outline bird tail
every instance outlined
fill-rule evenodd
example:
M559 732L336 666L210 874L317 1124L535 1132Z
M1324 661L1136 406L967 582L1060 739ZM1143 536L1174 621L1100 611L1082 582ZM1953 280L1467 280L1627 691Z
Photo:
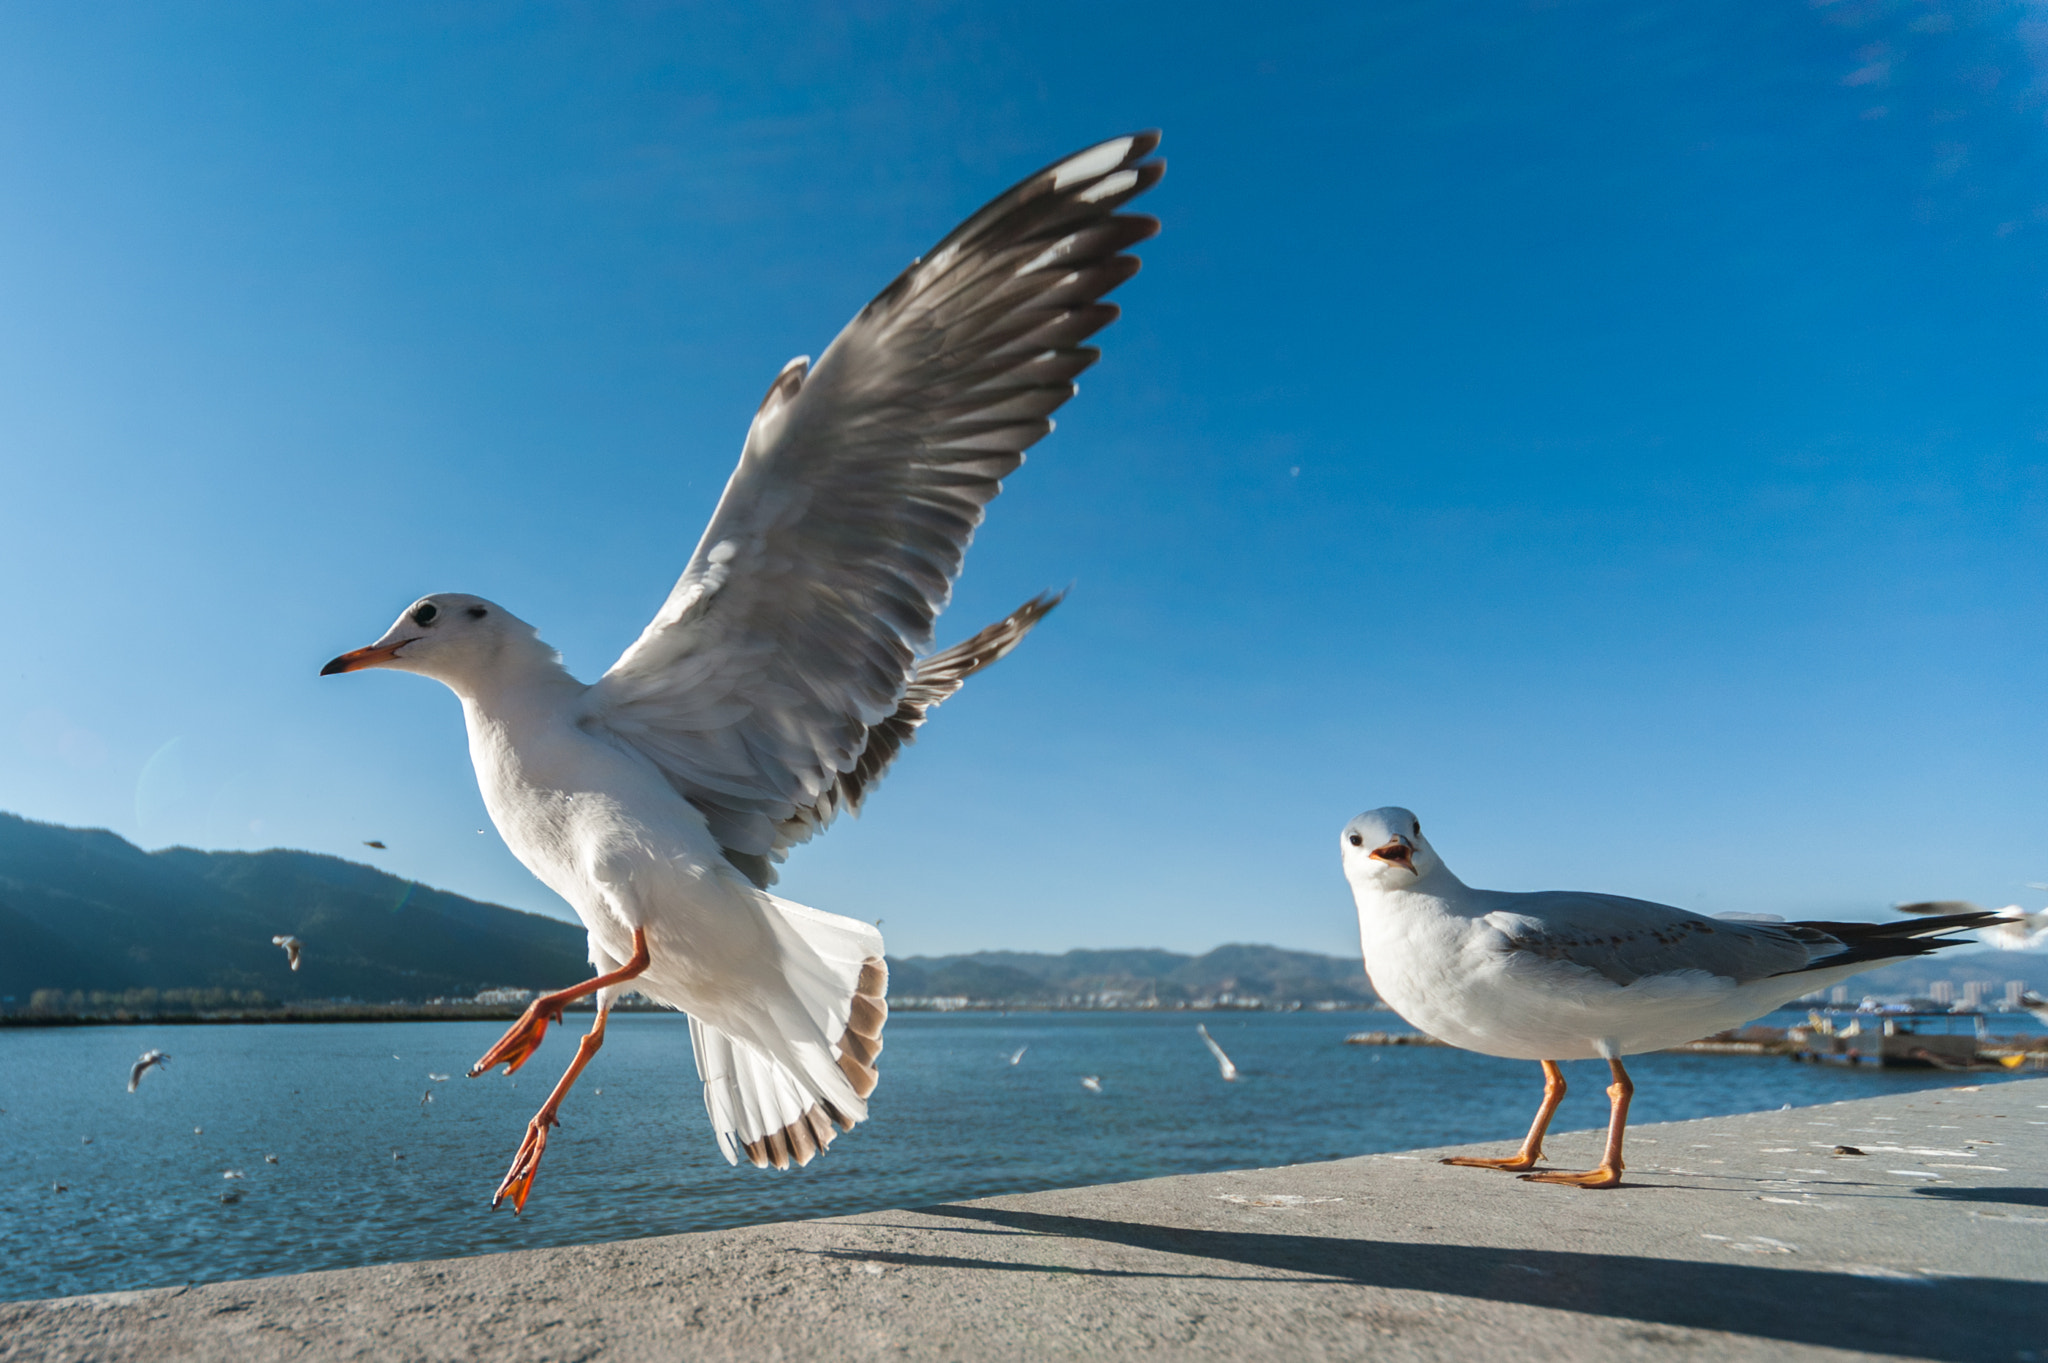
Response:
M770 917L787 950L813 969L790 971L790 981L819 1036L833 1038L827 1055L816 1045L795 1045L786 1056L772 1055L757 1044L691 1016L691 1034L707 1110L723 1154L735 1165L742 1154L757 1167L803 1165L830 1145L837 1131L849 1130L867 1116L866 1100L879 1082L875 1067L887 1014L887 971L879 932L867 923L824 913L789 901L772 899Z
M2003 920L1998 913L1975 910L1876 923L1860 922L1803 921L1786 924L1787 928L1814 933L1823 944L1830 938L1840 945L1840 950L1818 955L1801 972L1835 970L1852 964L1866 970L1876 964L1927 954L1949 947L1971 944L1972 939L1945 935L1997 927Z

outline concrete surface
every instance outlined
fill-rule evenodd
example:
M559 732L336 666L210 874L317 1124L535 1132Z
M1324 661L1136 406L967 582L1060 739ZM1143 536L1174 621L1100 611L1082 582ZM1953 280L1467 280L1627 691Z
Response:
M2037 1079L1638 1129L1626 1187L1605 1193L1522 1183L1497 1172L1436 1165L1433 1150L1278 1169L1179 1177L733 1231L0 1306L0 1360L365 1359L620 1360L1169 1358L1174 1359L1831 1359L2048 1360L2048 1080ZM1553 1163L1584 1168L1597 1158L1597 1132L1552 1137Z

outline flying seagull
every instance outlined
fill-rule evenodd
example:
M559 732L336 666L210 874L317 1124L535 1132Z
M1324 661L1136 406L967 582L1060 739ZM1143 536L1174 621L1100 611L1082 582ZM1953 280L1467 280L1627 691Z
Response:
M328 662L323 675L383 666L440 679L461 698L480 787L491 818L516 857L574 907L587 929L595 979L540 997L470 1072L523 1065L570 1000L597 994L597 1020L528 1131L493 1200L523 1208L563 1097L603 1041L608 1010L625 985L687 1013L707 1109L724 1156L764 1167L805 1163L866 1116L887 1005L883 938L872 925L794 904L769 892L786 853L859 804L933 707L1014 646L1059 600L1044 595L964 642L920 660L984 509L1100 353L1084 343L1118 314L1103 298L1139 268L1127 249L1157 232L1154 219L1117 212L1164 173L1151 132L1100 143L1032 175L970 217L866 306L813 365L801 356L782 367L753 417L736 470L688 566L650 625L596 684L577 682L525 621L482 597L436 593L410 605L381 640Z
M1028 1044L1017 1049L1011 1056L1008 1063L1012 1066L1016 1066L1020 1064L1023 1057L1029 1048Z
M299 939L291 935L277 935L272 938L273 945L283 948L289 958L289 968L296 972L300 967L303 947Z
M1748 1021L1785 1002L1878 965L1967 942L1944 934L1984 927L1996 916L1980 913L1947 914L1908 923L1778 922L1709 918L1674 907L1609 895L1568 891L1520 893L1470 889L1448 870L1407 809L1387 807L1359 815L1343 829L1339 851L1357 906L1365 964L1374 989L1401 1017L1432 1037L1483 1054L1541 1061L1546 1081L1543 1101L1519 1153L1505 1158L1453 1158L1448 1163L1527 1171L1541 1159L1543 1134L1566 1088L1558 1060L1602 1057L1611 1065L1610 1124L1602 1162L1590 1172L1523 1172L1525 1179L1593 1188L1618 1186L1623 1170L1622 1141L1632 1088L1622 1056L1662 1049Z
M128 1083L128 1092L132 1093L136 1092L144 1075L154 1067L167 1066L169 1057L159 1050L152 1049L143 1053L133 1064Z
M1099 1076L1090 1075L1082 1077L1080 1081L1081 1085L1086 1091L1099 1094L1103 1091Z
M1219 1063L1222 1080L1235 1081L1239 1076L1238 1069L1220 1046L1207 1031L1205 1024L1198 1024L1198 1031L1205 1045Z
M361 844L367 847L378 850L388 850L385 843L380 840L366 840Z

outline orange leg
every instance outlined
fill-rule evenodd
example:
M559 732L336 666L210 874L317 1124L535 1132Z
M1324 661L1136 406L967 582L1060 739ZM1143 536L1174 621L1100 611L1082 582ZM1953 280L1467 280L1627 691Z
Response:
M1544 1097L1528 1134L1517 1153L1507 1157L1453 1157L1442 1159L1441 1164L1492 1168L1514 1171L1529 1170L1543 1158L1542 1141L1555 1111L1566 1092L1566 1083L1560 1067L1555 1061L1543 1060L1541 1064L1545 1078Z
M1601 1164L1593 1170L1582 1173L1547 1171L1519 1175L1523 1180L1562 1184L1585 1188L1606 1188L1620 1186L1624 1166L1622 1156L1623 1137L1633 1086L1618 1058L1609 1058L1613 1081L1607 1091L1611 1104L1610 1126Z
M634 954L624 966L565 989L544 995L533 1001L508 1031L467 1073L470 1078L477 1077L499 1063L504 1063L508 1075L520 1068L544 1040L548 1022L561 1023L563 1009L567 1004L611 985L635 978L648 968L649 958L644 929L636 928L633 935Z
M538 1166L546 1148L549 1128L558 1125L558 1108L584 1067L602 1046L609 1012L600 1011L590 1032L580 1039L575 1058L535 1117L531 1120L524 1139L507 1174L492 1197L493 1210L510 1196L516 1214L521 1212L530 1194Z

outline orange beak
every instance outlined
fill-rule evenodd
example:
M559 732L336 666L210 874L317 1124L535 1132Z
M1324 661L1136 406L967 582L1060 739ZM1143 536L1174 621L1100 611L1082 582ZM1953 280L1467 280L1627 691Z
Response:
M1415 870L1412 860L1412 845L1404 838L1398 836L1370 853L1370 857L1400 866L1413 874Z
M386 646L371 646L357 649L334 658L321 669L320 676L338 674L380 665L397 657L400 649L414 640L408 639L399 644Z

